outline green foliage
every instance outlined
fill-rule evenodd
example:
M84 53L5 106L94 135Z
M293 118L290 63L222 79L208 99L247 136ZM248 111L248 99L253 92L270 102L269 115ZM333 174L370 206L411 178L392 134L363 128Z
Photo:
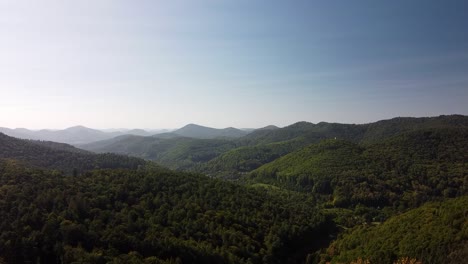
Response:
M260 188L249 188L195 174L176 173L165 170L146 169L138 170L97 170L84 173L75 177L65 176L58 172L24 168L13 161L1 161L0 166L0 256L9 263L38 262L45 263L76 262L99 263L295 263L304 257L298 249L311 247L313 241L327 239L327 230L333 227L303 195L273 192Z
M170 168L177 169L191 169L198 164L207 162L236 146L232 140L216 139L200 139L186 138L184 139L169 139L166 143L172 145L166 151L161 153L158 148L155 148L157 157L154 160ZM153 153L151 150L149 153Z
M241 175L251 171L288 153L304 144L302 140L290 140L292 141L287 141L262 145L239 147L226 152L204 164L197 168L200 171L204 172L208 175L223 178L237 178Z
M341 207L353 207L359 204L375 207L391 206L402 209L416 206L438 197L453 197L467 194L468 188L466 163L468 159L468 129L441 129L419 130L402 134L377 143L364 146L341 140L326 140L289 154L255 170L250 175L251 181L271 184L289 189L311 193L329 205Z
M348 263L360 258L367 259L372 263L393 263L398 259L405 257L416 259L424 263L464 263L466 259L468 246L468 195L454 199L449 199L443 202L429 203L400 215L391 218L382 224L378 225L367 225L359 226L345 233L329 247L326 254L322 258L323 262L328 261L332 263Z

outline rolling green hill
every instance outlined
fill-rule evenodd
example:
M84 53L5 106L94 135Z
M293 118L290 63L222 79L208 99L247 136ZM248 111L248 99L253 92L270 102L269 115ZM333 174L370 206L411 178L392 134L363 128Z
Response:
M402 263L417 263L414 261L421 261L418 263L465 263L468 256L468 195L454 199L449 199L443 202L429 203L400 215L392 217L382 224L378 225L367 225L359 226L345 233L328 248L326 253L322 257L322 263L352 263L360 259L369 263L390 264L398 260ZM403 262L406 258L407 262Z
M306 138L308 142L316 142L323 139L337 137L342 139L355 140L353 141L360 140L366 129L366 125L357 125L347 124L329 123L323 122L316 124L305 122L299 122L286 127L273 130L267 130L255 131L240 139L241 143L244 145L254 145L285 141L298 138Z
M451 197L467 194L468 190L466 179L468 171L466 165L468 158L468 129L455 129L446 129L418 130L392 137L375 144L362 146L348 141L330 139L307 147L284 156L253 171L249 176L252 181L270 184L285 188L311 193L332 205L342 207L353 206L360 203L370 206L391 206L414 207L424 202L440 196Z
M305 144L303 139L292 139L294 140L265 144L261 144L254 146L245 146L234 148L219 155L198 167L196 169L211 176L229 179L234 179L238 178L242 175L278 158L296 149Z
M97 168L130 168L134 169L146 165L147 162L141 159L113 154L96 154L77 149L67 144L19 139L7 136L4 134L0 133L0 159L11 159L19 161L29 166L61 170L68 173L78 173Z
M164 138L154 137L128 136L121 136L113 139L80 146L81 148L98 153L104 153L109 152L126 155L129 155L155 161L167 167L174 169L189 169L201 163L207 162L220 154L236 147L236 142L226 139L199 139L183 137Z

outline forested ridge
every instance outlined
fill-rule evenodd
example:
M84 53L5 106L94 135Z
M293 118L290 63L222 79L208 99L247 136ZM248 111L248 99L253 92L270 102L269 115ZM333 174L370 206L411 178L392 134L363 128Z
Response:
M99 153L105 153L110 152L125 155L129 155L155 161L167 167L174 169L190 169L214 158L229 150L238 146L233 140L225 139L200 139L177 136L168 138L154 137L130 136L124 136L113 139L79 146L85 149Z
M93 169L106 168L130 168L135 169L139 166L144 166L147 162L141 159L132 157L108 153L102 154L96 154L72 147L72 146L65 144L50 142L19 139L7 136L0 132L0 158L17 160L25 163L31 166L60 170L69 173L77 173Z
M22 140L0 134L0 262L13 263L320 263L462 263L468 255L466 198L468 193L468 122L465 116L443 116L432 118L397 118L364 125L348 125L329 123L315 124L300 122L284 128L259 130L237 139L199 139L175 136L166 138L126 136L95 144L99 148L114 147L117 154L96 154L64 144L44 141ZM160 163L178 171L165 169Z
M419 118L412 118L400 117L367 124L345 124L321 122L316 124L305 122L300 122L278 129L257 129L243 137L232 139L202 139L182 137L163 138L159 137L140 137L132 136L119 138L87 144L79 147L102 154L108 152L134 156L155 161L162 165L179 170L190 170L204 173L214 177L233 179L252 171L259 167L287 154L323 140L335 138L352 142L363 145L378 143L386 139L400 134L419 130L468 128L468 117L459 115L446 116Z

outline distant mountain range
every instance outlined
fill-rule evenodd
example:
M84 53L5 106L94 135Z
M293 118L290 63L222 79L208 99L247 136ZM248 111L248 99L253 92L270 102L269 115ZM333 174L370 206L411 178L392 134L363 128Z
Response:
M119 131L107 132L82 126L76 126L60 130L51 130L47 129L39 130L32 130L21 128L12 129L8 128L0 127L0 132L13 137L25 139L51 141L70 144L83 144L95 141L104 140L126 134L145 136L149 136L155 133L139 129L124 131Z
M189 124L181 128L171 132L167 129L154 130L134 129L109 129L101 130L89 128L82 126L76 126L60 130L52 130L48 129L36 130L31 130L24 128L9 129L11 128L0 127L0 132L13 137L24 139L51 141L76 145L85 144L98 141L107 140L125 135L144 136L152 136L160 138L164 138L185 137L201 139L230 138L238 138L247 135L256 129L244 130L231 127L222 129L212 128L194 124ZM273 126L269 126L261 129L276 129L277 127Z

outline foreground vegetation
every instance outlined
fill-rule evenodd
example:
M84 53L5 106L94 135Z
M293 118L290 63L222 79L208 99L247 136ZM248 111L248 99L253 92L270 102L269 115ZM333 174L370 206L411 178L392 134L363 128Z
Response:
M145 262L152 263L170 262L197 263L294 263L304 257L298 249L309 248L327 238L330 224L303 196L289 196L268 192L262 189L245 187L197 175L154 170L100 170L87 172L74 177L54 171L23 168L11 162L0 162L0 255L8 263L38 262L43 263L104 263L108 262L135 263Z
M372 263L392 263L406 258L424 263L464 263L468 256L468 196L454 199L449 199L443 202L428 203L421 207L393 217L381 225L361 225L343 234L337 241L333 242L322 257L322 262L341 263L350 263L359 259L366 260Z

